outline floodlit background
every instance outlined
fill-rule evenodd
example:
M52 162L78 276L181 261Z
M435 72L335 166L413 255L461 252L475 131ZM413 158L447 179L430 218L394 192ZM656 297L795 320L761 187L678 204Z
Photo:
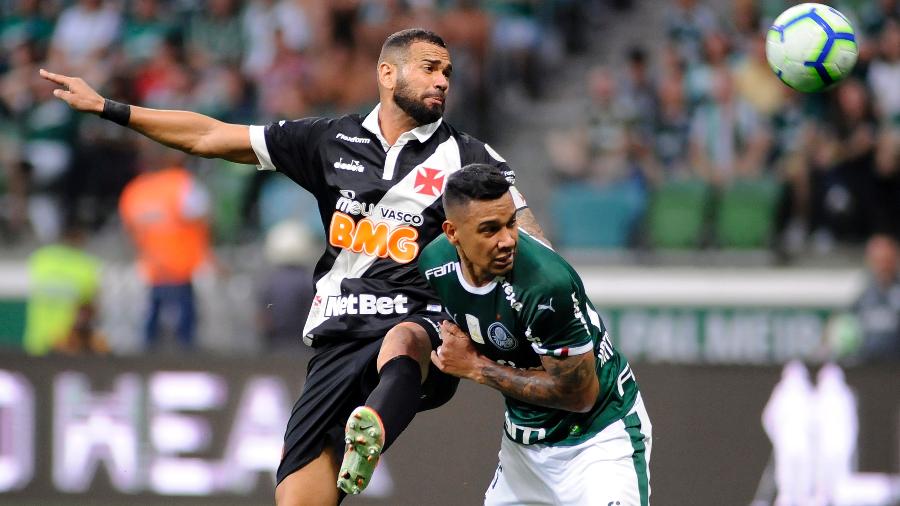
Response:
M651 480L654 504L740 505L795 504L900 505L900 280L896 243L900 232L900 4L897 0L850 0L828 3L848 16L856 29L861 55L852 77L826 93L802 96L780 83L765 63L764 30L793 1L770 0L0 0L0 504L269 504L284 425L301 385L310 351L295 339L312 295L311 272L325 237L314 200L286 177L246 166L179 155L98 117L74 114L38 76L37 68L82 77L106 97L148 107L197 111L229 122L253 124L318 115L367 114L376 103L375 60L386 34L416 25L437 31L449 43L454 69L446 120L492 145L516 171L520 188L556 248L576 266L620 350L632 361L655 427ZM469 384L445 409L421 415L391 452L369 495L343 504L478 504L493 472L503 416L499 394ZM152 292L158 297L196 308L195 331L164 308L158 313L158 340L146 342L150 291L136 261L139 249L174 243L179 289ZM192 226L175 242L145 235L130 210L174 187L183 192L167 209L184 211ZM169 174L154 187L129 185L145 174ZM121 199L126 186L138 197Z

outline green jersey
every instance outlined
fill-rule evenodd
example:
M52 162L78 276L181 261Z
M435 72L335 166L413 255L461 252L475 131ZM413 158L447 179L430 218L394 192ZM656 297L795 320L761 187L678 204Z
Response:
M577 444L588 439L613 422L626 416L637 397L638 387L626 359L616 351L602 321L585 294L583 283L573 268L556 252L521 231L512 271L484 286L474 287L463 276L455 247L442 234L424 249L419 260L419 269L439 295L451 317L461 329L468 333L479 353L500 364L522 369L541 367L541 356L565 357L586 353L596 354L596 372L600 387L598 398L590 412L577 413L535 405L505 396L506 410L505 432L510 439L523 444L539 443L564 446Z

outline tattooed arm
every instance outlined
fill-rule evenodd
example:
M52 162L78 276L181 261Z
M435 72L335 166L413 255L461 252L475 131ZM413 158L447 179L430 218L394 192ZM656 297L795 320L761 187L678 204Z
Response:
M536 405L576 412L588 412L594 405L600 389L595 370L593 353L585 353L577 356L559 358L546 356L542 357L543 370L522 370L498 364L482 357L473 380L491 387L510 397Z
M542 229L538 223L530 209L526 207L519 210L516 217L519 227L546 244L552 246L548 239L545 236Z
M533 370L524 370L501 365L477 353L468 336L455 324L446 322L441 327L442 345L432 353L432 360L441 371L458 377L465 378L487 385L510 397L537 405L575 412L586 412L592 408L599 393L599 384L595 372L595 365L593 352L564 358L545 356L541 357L543 369Z

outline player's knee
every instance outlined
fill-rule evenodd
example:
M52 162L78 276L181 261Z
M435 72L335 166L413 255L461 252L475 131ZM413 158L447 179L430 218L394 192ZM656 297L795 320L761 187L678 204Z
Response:
M378 364L379 369L389 361L399 356L409 356L416 360L426 368L430 362L431 343L427 333L419 325L408 323L401 323L390 330L386 335L379 353Z

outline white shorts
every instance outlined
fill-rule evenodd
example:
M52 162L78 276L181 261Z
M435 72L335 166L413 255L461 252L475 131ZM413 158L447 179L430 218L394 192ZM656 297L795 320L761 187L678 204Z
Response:
M652 426L639 395L631 412L624 418L615 422L590 439L576 446L520 445L503 436L499 456L499 463L493 479L485 495L485 506L563 505L568 506L648 506L650 493L649 474Z

